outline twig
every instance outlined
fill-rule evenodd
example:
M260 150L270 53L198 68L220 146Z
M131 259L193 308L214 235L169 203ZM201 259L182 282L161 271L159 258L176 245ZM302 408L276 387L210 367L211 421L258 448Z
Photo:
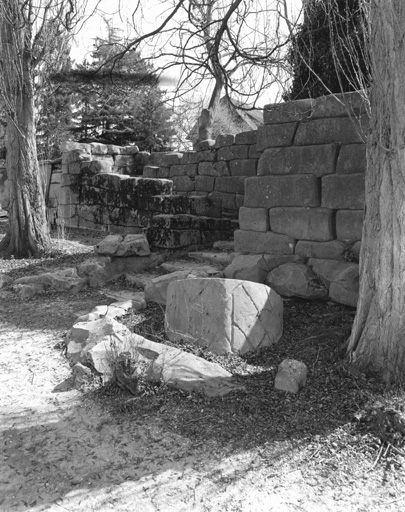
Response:
M383 443L380 447L379 451L375 460L372 466L367 472L371 472L374 469L381 458L381 455L384 448Z

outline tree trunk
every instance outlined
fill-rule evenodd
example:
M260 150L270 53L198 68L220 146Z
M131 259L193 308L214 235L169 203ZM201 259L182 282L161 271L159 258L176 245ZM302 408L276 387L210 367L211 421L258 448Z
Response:
M360 286L358 308L348 347L349 358L362 368L377 370L388 383L404 381L405 377L405 48L404 44L405 30L405 2L401 0L374 0L370 4L370 52L372 75L370 135L367 144L366 203L360 260Z
M34 105L33 74L32 70L31 51L26 47L22 50L12 45L14 26L5 20L0 20L3 65L2 70L5 89L3 93L8 100L9 110L7 117L6 140L7 148L6 167L9 184L9 199L8 203L9 225L8 232L0 244L0 257L37 257L49 252L51 247L49 232L47 223L45 202L37 158ZM27 44L31 43L29 37L25 36L22 40Z

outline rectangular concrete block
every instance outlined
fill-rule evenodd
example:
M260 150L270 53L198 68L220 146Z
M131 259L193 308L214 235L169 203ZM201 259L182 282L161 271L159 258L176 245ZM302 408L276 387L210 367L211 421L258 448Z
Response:
M270 230L269 221L269 212L267 208L253 208L241 207L239 210L239 224L241 230L266 232Z
M269 214L271 231L278 233L287 235L294 239L318 241L323 242L335 239L334 220L334 213L331 209L321 208L283 207L279 207L270 209Z
M257 130L250 130L252 131L247 131L239 133L235 135L235 144L237 145L241 145L248 144L248 145L257 143Z
M304 206L313 207L320 206L320 179L312 175L292 175L288 176L268 176L245 178L245 207L260 207L271 208L279 206Z
M247 145L232 145L234 146L221 147L218 151L217 156L217 160L220 161L224 160L226 161L231 160L235 160L244 159L248 158L249 146Z
M257 159L242 159L240 160L234 160L229 163L230 168L230 172L232 176L256 176L257 170Z
M207 176L201 175L203 176L196 176L195 181L195 191L211 192L214 190L215 178L214 176Z
M323 144L338 143L342 144L359 143L363 142L362 135L362 128L354 119L347 117L341 118L332 118L312 120L305 122L299 124L294 141L294 145L308 145Z
M364 173L366 170L366 144L352 144L340 147L339 155L337 160L336 173L341 174Z
M362 236L362 231L364 216L364 210L339 210L336 214L336 226L337 238L342 241L349 242L361 240Z
M365 203L365 176L362 172L361 174L339 175L334 175L324 176L322 179L322 206L327 208L336 209L346 209L363 210Z
M170 167L170 171L169 175L170 177L179 176L195 176L197 173L197 164L185 164L181 165L173 165Z
M313 174L318 177L329 174L334 173L335 169L338 146L334 144L329 144L325 145L299 146L294 146L282 148L267 148L260 156L257 175L301 174Z
M264 232L253 231L237 230L234 235L234 246L236 252L250 254L294 254L295 240L285 235L277 234L270 231Z
M291 146L293 143L295 134L297 129L298 123L287 123L280 125L275 124L269 125L259 126L257 132L257 150L262 151L267 148L272 147Z
M244 185L245 177L241 176L230 176L232 177L225 176L215 178L215 191L223 192L228 193L235 193L244 194Z
M312 116L312 111L314 100L312 99L304 99L281 103L265 105L263 113L263 119L265 125L286 123L300 121L310 119Z

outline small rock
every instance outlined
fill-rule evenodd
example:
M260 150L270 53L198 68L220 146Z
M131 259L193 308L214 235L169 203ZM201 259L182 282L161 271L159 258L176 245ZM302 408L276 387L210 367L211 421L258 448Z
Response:
M228 252L234 252L234 242L232 241L224 241L218 240L213 243L213 249L215 249L219 251Z
M13 279L7 275L2 273L0 273L0 288L3 288L7 286L14 281L13 280Z
M307 366L303 362L291 359L285 359L279 366L278 372L276 376L274 385L276 389L293 393L297 393L306 383L307 373Z
M109 235L98 244L94 248L96 254L107 256L123 257L134 256L148 256L150 253L150 248L147 240L145 234L129 234L124 237L120 235Z

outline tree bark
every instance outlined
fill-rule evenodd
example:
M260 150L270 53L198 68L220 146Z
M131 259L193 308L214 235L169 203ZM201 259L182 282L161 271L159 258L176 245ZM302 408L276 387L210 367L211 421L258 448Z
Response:
M8 204L9 224L8 231L0 244L0 257L37 257L50 252L51 246L46 216L45 198L40 176L36 147L32 52L30 47L31 41L29 26L24 27L17 36L13 33L18 25L18 9L9 8L9 13L15 13L15 19L0 19L0 30L2 54L3 92L8 104L6 136L7 151L6 164L7 175L9 182L9 200Z
M360 259L360 286L357 312L348 346L349 358L362 368L378 371L387 383L405 381L405 44L405 2L401 0L373 0L370 4L370 53L372 72L370 135L367 144L366 207Z

